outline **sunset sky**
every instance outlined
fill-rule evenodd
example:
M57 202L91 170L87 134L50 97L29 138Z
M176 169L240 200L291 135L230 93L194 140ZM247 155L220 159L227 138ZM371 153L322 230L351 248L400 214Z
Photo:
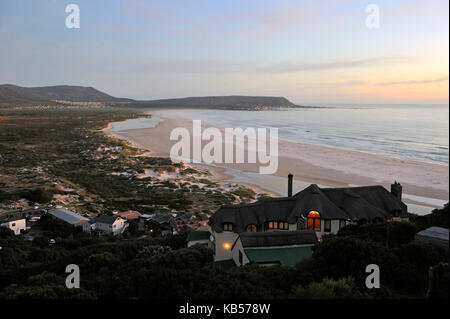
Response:
M183 0L147 1L141 0L119 1L70 1L0 0L0 84L9 83L24 86L39 86L63 84L93 86L114 96L144 99L212 95L264 95L283 96L299 104L354 103L449 103L449 31L448 0L351 1L325 0L318 1L284 0ZM80 29L67 29L65 7L72 2L80 7ZM366 5L374 3L380 7L380 29L366 28Z

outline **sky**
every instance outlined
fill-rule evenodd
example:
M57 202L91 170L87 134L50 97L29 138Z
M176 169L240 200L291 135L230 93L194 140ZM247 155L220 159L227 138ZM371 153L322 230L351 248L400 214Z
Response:
M0 0L0 84L8 83L22 86L71 85L91 86L114 96L141 99L152 99L194 96L229 95L250 95L283 96L298 104L413 104L449 104L449 0L320 0L167 0L161 1L127 0L71 0ZM72 3L78 5L80 12L80 28L67 28L65 8ZM374 16L374 11L366 12L366 6L375 4L379 10L379 27L369 28L365 20Z

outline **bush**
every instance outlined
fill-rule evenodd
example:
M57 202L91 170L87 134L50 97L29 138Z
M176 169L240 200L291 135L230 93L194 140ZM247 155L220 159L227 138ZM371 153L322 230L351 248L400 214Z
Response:
M321 282L314 282L305 287L300 285L293 288L293 297L297 299L357 299L365 296L358 290L353 278L348 277L337 280L334 280L326 278Z

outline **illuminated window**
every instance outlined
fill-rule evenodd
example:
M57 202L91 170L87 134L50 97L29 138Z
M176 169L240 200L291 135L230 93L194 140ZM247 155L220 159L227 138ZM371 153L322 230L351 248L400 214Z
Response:
M225 243L224 242L223 247L225 250L230 250L231 248L231 244L229 243Z
M320 213L316 211L310 211L307 216L307 229L312 230L320 230L321 228L321 224Z
M232 231L233 229L233 224L231 223L224 223L223 226L223 230L226 231Z
M280 221L271 221L265 223L265 230L276 229L284 230L288 230L289 229L289 225L288 222Z
M249 224L248 226L247 224L246 231L249 232L257 232L257 226L253 224Z

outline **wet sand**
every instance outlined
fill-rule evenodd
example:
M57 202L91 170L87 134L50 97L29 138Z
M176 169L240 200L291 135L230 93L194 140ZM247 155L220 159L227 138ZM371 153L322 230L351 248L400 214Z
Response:
M307 182L336 187L342 187L350 185L382 185L389 189L394 180L403 184L403 193L448 201L449 195L449 165L444 165L392 158L375 154L327 146L298 143L279 139L279 158L278 169L274 175L286 177L288 173L294 174L294 178ZM170 140L170 132L177 127L183 127L189 130L192 137L192 120L191 116L196 113L177 111L154 111L148 112L165 120L153 128L133 129L120 132L111 132L108 128L106 131L113 136L124 139L137 147L150 150L152 156L169 157L171 147L177 142ZM227 168L250 172L258 173L260 164L213 164L216 166L194 164L208 169L216 180L226 180L230 177L225 172ZM253 183L253 187L262 192L270 193ZM202 130L208 127L207 123L202 122Z

